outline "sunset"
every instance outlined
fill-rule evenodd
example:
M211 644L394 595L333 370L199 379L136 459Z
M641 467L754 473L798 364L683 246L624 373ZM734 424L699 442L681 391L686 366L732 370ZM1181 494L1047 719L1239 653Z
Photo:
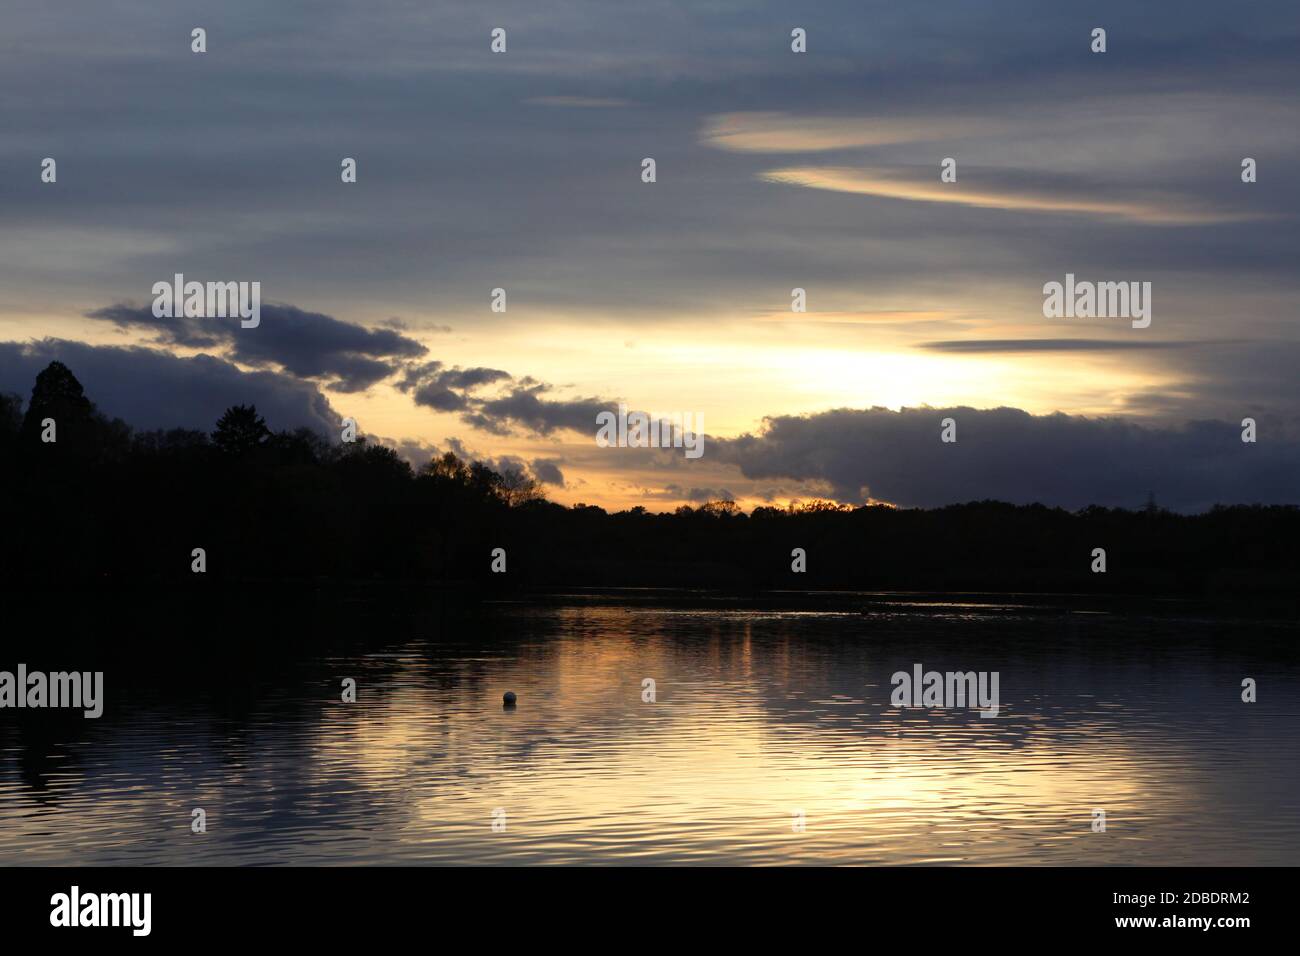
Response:
M144 936L146 896L164 939L206 935L178 912L180 893L225 893L233 866L256 871L257 898L310 894L322 908L410 892L402 867L851 867L884 907L942 898L1029 930L1027 909L1109 939L1153 914L1133 893L1224 890L1213 905L1159 898L1158 915L1238 941L1255 911L1237 897L1300 859L1296 644L1300 587L1300 180L1300 10L1292 3L1040 3L500 2L7 0L0 21L0 475L5 636L0 660L0 863L40 874L15 921ZM118 887L141 890L109 921ZM306 881L285 891L280 866Z
M657 18L649 5L629 23L583 19L578 5L522 22L503 56L459 38L490 29L495 11L434 7L380 20L354 35L356 10L302 23L234 10L208 27L222 42L206 60L162 39L190 24L183 9L137 19L11 17L6 194L0 387L22 393L49 357L64 355L104 412L143 428L207 427L226 404L255 398L272 427L336 431L345 416L419 466L433 450L455 449L531 471L554 501L663 510L725 496L747 507L826 495L857 505L875 496L876 462L862 461L850 477L736 458L735 440L764 434L769 417L816 417L834 409L998 408L1134 421L1165 434L1196 420L1260 419L1279 467L1297 468L1296 188L1286 170L1300 130L1293 52L1275 20L1286 5L1264 5L1236 15L1228 43L1210 4L1176 18L1117 6L1112 49L1095 54L1076 12L1026 26L1009 5L984 11L917 10L849 31L829 8L805 23L808 53L790 53L776 8L714 33L708 19ZM200 280L258 279L268 318L255 338L204 320L183 332L149 313L153 283L180 271ZM624 401L633 409L696 411L713 446L699 461L594 449L594 412ZM1152 283L1153 317L1146 329L1107 319L1045 319L1042 286L1070 271L1082 278ZM1158 471L1114 505L1134 505L1169 478ZM17 170L47 156L58 162L55 183ZM94 75L97 89L72 95L73 77ZM444 387L439 374L492 370ZM355 182L340 182L340 159L352 159ZM1022 467L1051 467L1028 446ZM1243 183L1243 158L1257 163L1257 179ZM805 290L805 311L792 312L792 289ZM36 82L27 62L60 72ZM645 157L656 160L655 182L642 181ZM956 483L944 503L966 499Z

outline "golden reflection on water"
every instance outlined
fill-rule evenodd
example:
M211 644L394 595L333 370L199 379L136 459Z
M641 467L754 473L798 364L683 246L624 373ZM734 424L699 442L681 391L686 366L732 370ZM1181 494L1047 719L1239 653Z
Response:
M413 642L394 651L328 659L319 680L291 690L302 706L290 721L258 716L235 750L204 722L163 724L142 713L48 782L44 800L37 799L0 763L0 858L7 862L64 860L73 850L96 860L145 862L566 862L1114 864L1280 862L1298 845L1296 820L1267 816L1294 795L1293 770L1277 764L1278 748L1295 756L1295 713L1223 733L1201 661L1175 661L1177 695L1161 697L1141 661L997 654L892 627L873 636L871 621L856 616L720 613L596 607L519 612L507 640ZM988 720L970 712L890 708L889 675L905 661L981 670L986 659L1002 674L1002 714ZM358 679L358 702L341 704L336 688L344 675ZM190 834L189 810L206 806L210 832ZM1106 812L1106 832L1093 832L1093 809ZM655 680L655 702L642 701L644 679ZM506 689L520 696L514 711L500 705ZM493 830L493 811L504 812L504 831Z

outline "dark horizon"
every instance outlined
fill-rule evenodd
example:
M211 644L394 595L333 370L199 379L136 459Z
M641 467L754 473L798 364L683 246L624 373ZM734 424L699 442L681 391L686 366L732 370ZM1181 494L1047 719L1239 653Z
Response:
M893 590L1169 594L1239 601L1293 594L1300 559L1288 545L1300 532L1300 509L1293 505L1220 505L1200 515L1176 515L1149 501L1142 509L1062 509L979 500L930 510L868 505L854 508L823 500L743 512L733 501L715 501L656 514L639 507L615 513L584 504L566 506L547 501L542 484L523 472L498 471L447 452L414 469L394 449L366 441L332 443L307 429L273 432L252 406L232 406L211 431L140 432L98 413L69 368L53 362L39 377L25 414L0 396L0 477L11 535L0 566L5 581L204 581L345 579L475 583L490 590L561 586ZM42 442L42 422L55 422L54 441ZM197 570L194 549L203 550L202 570Z

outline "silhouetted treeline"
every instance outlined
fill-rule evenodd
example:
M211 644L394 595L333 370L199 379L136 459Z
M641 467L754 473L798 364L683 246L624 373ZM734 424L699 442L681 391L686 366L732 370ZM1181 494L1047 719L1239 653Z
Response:
M187 430L141 432L98 414L71 372L56 361L40 374L25 412L18 396L0 396L0 491L3 495L0 577L5 587L56 590L93 584L134 589L213 586L222 582L283 582L380 579L504 589L532 586L667 586L692 588L1111 592L1229 596L1271 595L1294 599L1300 583L1300 510L1294 506L1231 506L1188 517L1149 507L1140 511L1094 508L1076 511L984 501L931 510L838 506L824 502L744 513L727 501L655 515L640 508L614 514L584 504L568 508L546 500L534 480L442 454L416 470L389 448L365 442L333 443L308 430L272 433L253 407L234 406L207 433ZM1094 548L1106 550L1107 573L1092 573ZM505 548L506 573L492 573L495 548ZM794 548L806 552L806 573L792 571ZM203 549L206 572L194 574L194 549ZM42 441L52 421L55 441Z

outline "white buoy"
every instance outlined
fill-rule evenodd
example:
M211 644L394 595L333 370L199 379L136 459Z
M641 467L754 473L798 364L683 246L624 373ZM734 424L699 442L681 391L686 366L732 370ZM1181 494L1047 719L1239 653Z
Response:
M516 703L516 697L515 693L511 691L507 691L503 697L504 704L507 706L514 706Z

